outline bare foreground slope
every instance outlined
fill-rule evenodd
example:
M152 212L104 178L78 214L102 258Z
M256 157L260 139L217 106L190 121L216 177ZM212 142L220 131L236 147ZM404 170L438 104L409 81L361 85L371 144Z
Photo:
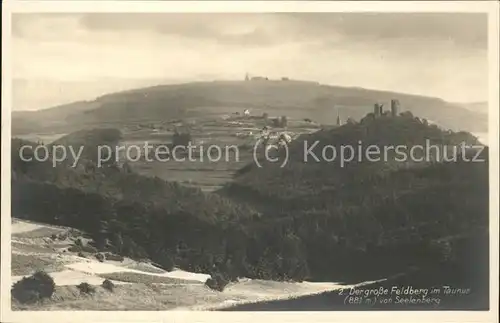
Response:
M70 252L76 240L82 238L82 233L73 229L18 220L14 220L12 224L12 283L19 281L22 277L40 269L49 273L56 283L56 291L50 300L45 300L36 304L25 305L13 300L13 310L201 310L220 309L240 304L297 297L350 286L332 283L291 283L244 279L230 284L222 293L210 289L203 284L210 275L191 273L176 269L168 272L147 262L136 261L126 258L121 261L111 260L98 261L91 252ZM98 286L94 294L82 294L76 286L82 283ZM105 278L111 280L116 287L112 292L100 287Z

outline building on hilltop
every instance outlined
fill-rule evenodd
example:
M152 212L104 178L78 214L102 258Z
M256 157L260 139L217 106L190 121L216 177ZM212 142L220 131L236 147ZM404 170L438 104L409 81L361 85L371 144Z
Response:
M391 99L390 104L390 111L384 111L383 108L384 104L376 103L374 104L374 108L373 113L375 117L386 116L390 116L395 117L399 115L400 108L400 104L399 100L395 99Z

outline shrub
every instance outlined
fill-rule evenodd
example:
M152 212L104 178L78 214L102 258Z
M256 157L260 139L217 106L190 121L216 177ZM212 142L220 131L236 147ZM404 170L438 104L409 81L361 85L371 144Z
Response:
M83 249L79 246L76 246L75 245L68 247L68 249L67 250L71 252L81 252L82 250Z
M82 245L81 250L85 252L90 252L90 253L99 251L97 250L98 249L92 246L86 245L87 246L83 246Z
M346 122L348 124L356 124L356 122L353 118L349 117Z
M400 115L400 116L405 118L412 119L414 118L413 114L409 111L403 111L405 112L401 112Z
M155 258L156 262L154 265L166 271L171 271L173 270L175 265L174 261L170 255L164 252L156 257Z
M105 256L101 253L97 253L95 256L98 261L100 262L104 262L105 258Z
M188 132L178 132L177 129L176 129L172 138L172 143L174 147L179 146L188 146L189 144L192 140L191 134Z
M222 274L215 274L205 282L205 285L211 289L214 290L221 292L223 291L229 282L229 280L225 278Z
M50 238L53 240L57 240L58 239L58 235L54 234L52 234Z
M113 292L115 286L112 281L108 280L110 279L105 279L102 284L102 287L107 290Z
M455 260L455 251L453 248L453 244L449 241L444 240L440 241L430 241L428 244L428 252L429 256L434 256L437 262L444 263L449 262Z
M108 252L109 253L105 253L105 259L108 260L118 261L120 262L124 261L124 257L120 255L115 254Z
M84 253L80 251L79 253L78 251L78 257L86 258L85 254Z
M19 281L14 284L11 290L12 297L22 303L30 303L35 302L42 299L51 297L55 290L55 284L53 279L48 274L43 271L38 271L30 277L25 277Z
M129 163L125 162L122 166L122 172L127 173L133 173L133 171Z
M76 287L80 290L81 293L86 294L93 294L95 291L95 287L85 282L81 283Z
M82 240L79 238L75 240L74 244L77 246L78 246L82 247L83 245Z

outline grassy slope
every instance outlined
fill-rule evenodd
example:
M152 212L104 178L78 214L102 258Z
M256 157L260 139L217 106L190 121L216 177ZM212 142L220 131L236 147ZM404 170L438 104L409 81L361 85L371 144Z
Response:
M373 104L377 102L385 103L387 109L391 99L400 99L403 110L409 110L418 115L449 128L473 131L485 131L487 124L487 117L464 108L458 104L448 103L440 99L427 97L372 90L322 85L312 82L284 81L245 82L241 81L217 81L157 86L106 95L89 102L79 102L34 112L13 113L13 128L15 133L24 133L39 130L69 129L73 130L99 124L118 124L134 122L142 120L161 120L182 118L192 116L201 116L214 111L212 107L218 107L218 113L225 113L236 107L240 110L246 107L255 109L261 113L265 111L272 115L292 115L296 117L309 118L333 123L337 115L336 106L345 120L349 115L357 120L372 110Z

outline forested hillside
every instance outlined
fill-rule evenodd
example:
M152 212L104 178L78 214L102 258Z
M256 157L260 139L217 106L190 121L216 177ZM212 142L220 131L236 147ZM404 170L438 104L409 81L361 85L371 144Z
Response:
M19 160L17 151L23 141L13 140L12 214L16 217L75 227L90 232L100 248L135 257L147 257L167 267L175 265L185 269L210 273L221 272L232 278L239 276L281 280L319 279L355 281L384 277L407 270L410 266L424 267L444 262L463 271L470 238L488 247L488 174L487 149L482 152L483 162L474 163L459 160L455 162L401 163L392 158L389 162L356 162L342 168L334 163L304 163L299 157L302 153L301 142L305 137L337 145L361 141L377 144L408 145L425 144L426 139L441 145L453 145L465 141L474 144L475 138L465 133L446 132L410 116L374 119L369 116L358 124L351 124L300 138L290 146L290 161L285 168L267 164L260 168L247 166L233 182L218 194L210 194L155 178L147 178L113 165L104 168L59 166L55 168L46 163L27 163ZM99 135L85 135L96 146ZM60 142L72 144L69 136Z
M283 168L281 162L286 156L284 148L275 157L281 157L280 162L272 163L261 157L261 168L251 164L241 170L236 179L219 193L240 201L251 200L250 204L261 210L268 210L267 215L260 225L264 227L278 227L295 233L306 249L308 267L316 277L356 277L368 273L383 276L390 272L396 273L412 266L426 266L441 262L464 261L455 270L460 271L466 263L467 256L474 249L466 241L479 241L487 251L488 241L488 149L477 148L460 149L463 143L475 147L478 143L476 138L468 133L444 131L424 120L405 113L401 116L374 118L369 114L360 122L301 136L288 146L288 161ZM418 161L425 153L419 150L415 158L399 159L400 155L391 150L379 161L368 161L365 156L361 162L356 158L342 166L339 155L334 161L321 160L321 150L331 144L339 153L342 145L358 147L360 142L363 149L373 144L379 147L383 155L384 147L400 145L408 150L417 145L434 145L440 149L429 149L429 160ZM312 151L320 158L319 163L310 157L308 162L304 161L304 142L319 142ZM448 161L443 160L446 149Z

